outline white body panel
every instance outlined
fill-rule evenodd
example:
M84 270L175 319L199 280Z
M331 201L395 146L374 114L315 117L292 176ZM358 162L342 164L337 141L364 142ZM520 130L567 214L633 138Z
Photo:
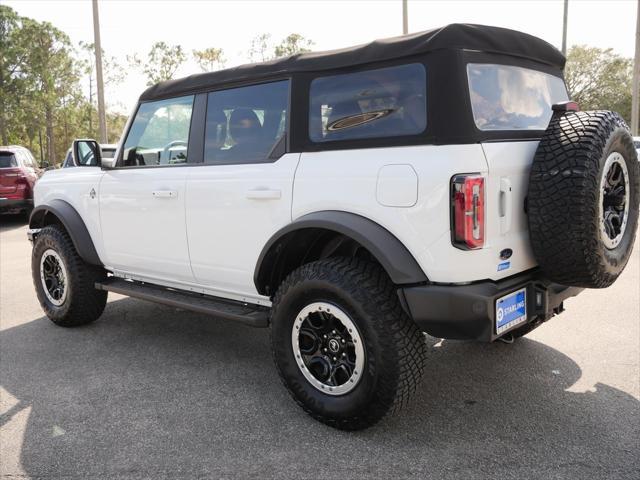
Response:
M34 206L50 203L54 199L62 200L70 204L81 216L88 230L100 259L104 262L105 256L100 221L98 196L91 197L92 188L97 194L99 187L100 181L104 173L99 167L83 167L79 168L69 168L46 171L36 183L34 189Z
M274 233L291 222L291 206L294 174L301 154L293 153L285 155L275 162L238 165L207 165L190 168L187 183L186 216L191 264L197 283L214 290L221 296L239 295L248 300L268 301L267 297L258 296L253 280L254 270L263 247Z
M362 215L383 226L398 238L414 256L431 282L463 283L487 279L497 280L534 266L527 237L526 220L522 207L526 188L526 178L537 142L513 142L484 145L492 158L488 164L480 144L460 145L401 147L303 153L296 175L293 206L293 219L312 212L326 210L340 210ZM485 248L471 251L455 248L451 242L450 219L450 184L452 176L463 173L479 173L487 177L487 227ZM395 168L390 182L399 186L411 186L414 171L418 178L417 202L412 203L403 197L397 188L383 198L395 198L398 206L387 206L377 191L380 171L394 165L411 165L411 169ZM503 201L512 202L508 207L512 218L509 231L500 233L499 200L500 177L510 179L513 191ZM509 269L499 271L500 250L510 247L514 252Z
M281 228L305 214L326 210L338 210L359 214L383 226L398 238L412 254L431 282L464 283L488 279L499 280L535 266L529 242L524 205L530 165L537 145L535 141L438 146L417 146L287 154L274 163L235 165L210 165L106 170L87 167L48 172L36 185L36 205L58 198L69 202L84 219L102 262L117 275L268 306L269 299L257 293L253 280L257 260L268 239ZM452 246L450 220L450 181L455 174L478 173L486 177L486 246L479 250L462 250ZM499 270L500 252L507 248L514 250L507 269ZM93 200L89 194L93 188L97 194Z
M101 225L103 233L104 255L103 262L113 269L143 275L150 277L185 282L193 282L193 275L190 265L185 226L185 185L189 167L178 166L161 168L135 168L107 170L102 179L99 192Z

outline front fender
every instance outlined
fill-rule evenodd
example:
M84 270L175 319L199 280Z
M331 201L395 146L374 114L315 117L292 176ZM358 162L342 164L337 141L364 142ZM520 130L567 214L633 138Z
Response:
M65 201L59 199L55 199L46 204L39 205L32 211L29 222L29 228L34 229L41 228L51 223L51 216L55 217L64 227L68 233L80 257L89 264L101 266L103 265L98 255L91 237L82 218L72 205Z

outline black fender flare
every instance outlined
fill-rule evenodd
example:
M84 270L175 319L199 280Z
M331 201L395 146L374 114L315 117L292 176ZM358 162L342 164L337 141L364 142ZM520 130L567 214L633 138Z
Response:
M35 207L30 216L29 223L29 229L37 229L45 226L45 218L49 213L53 215L62 223L69 235L79 256L86 262L93 265L101 266L103 265L96 251L93 241L85 224L80 215L73 206L64 200L55 199L46 204Z
M357 214L341 211L319 211L302 216L278 231L268 240L259 257L254 272L254 282L258 292L264 294L269 271L274 265L279 254L277 247L278 241L286 235L295 231L314 228L323 229L336 232L351 238L368 250L371 254L381 265L396 285L411 284L417 284L427 282L428 278L413 256L400 240L385 228L377 223Z

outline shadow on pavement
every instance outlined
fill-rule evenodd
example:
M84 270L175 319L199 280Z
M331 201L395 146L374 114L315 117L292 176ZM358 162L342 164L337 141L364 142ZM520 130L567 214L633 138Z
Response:
M0 232L12 230L23 227L28 224L28 218L26 214L0 214Z
M34 477L115 478L179 478L232 476L267 478L328 478L433 476L437 478L537 478L629 478L637 469L638 400L610 386L597 384L594 391L576 392L566 391L581 377L581 370L569 357L538 342L524 339L513 345L441 342L428 337L429 355L426 378L414 403L399 415L357 434L337 431L315 422L298 408L281 385L270 356L268 332L130 299L109 302L103 317L91 326L73 329L57 328L44 317L0 333L0 384L18 403L0 418L0 426L30 407L19 459L26 474Z

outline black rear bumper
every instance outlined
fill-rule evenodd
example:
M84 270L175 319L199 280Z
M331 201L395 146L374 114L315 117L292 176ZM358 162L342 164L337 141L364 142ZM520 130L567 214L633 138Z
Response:
M464 285L451 285L433 284L400 288L399 294L406 310L421 329L432 336L451 339L475 339L483 341L493 341L511 330L496 334L495 323L495 310L496 300L503 296L526 287L527 309L527 321L513 328L518 328L528 323L545 321L563 310L563 301L579 293L584 289L555 284L530 272L499 281L485 281Z

